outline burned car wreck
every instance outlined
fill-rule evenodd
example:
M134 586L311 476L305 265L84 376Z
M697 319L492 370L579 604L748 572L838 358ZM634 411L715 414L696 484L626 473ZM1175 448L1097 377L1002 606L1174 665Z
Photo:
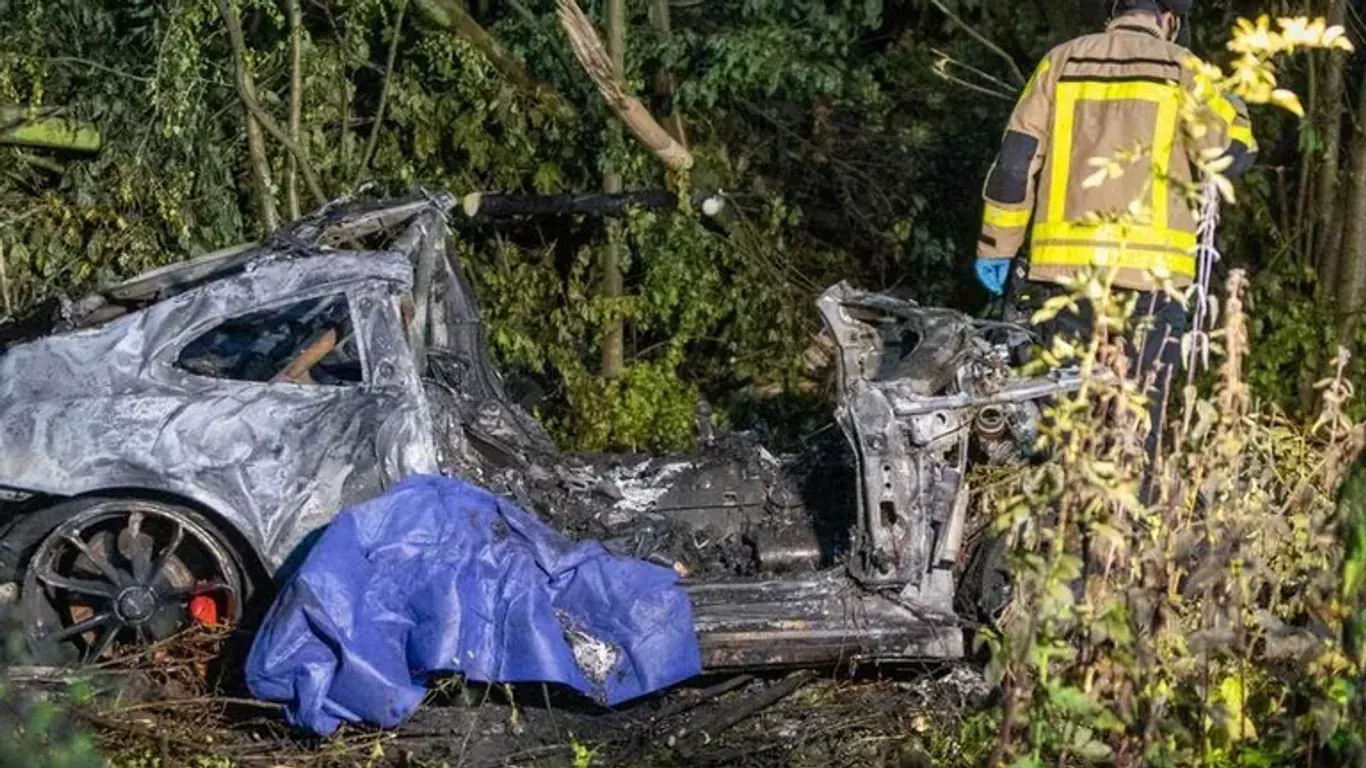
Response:
M684 577L706 668L960 657L965 643L954 603L966 554L967 468L971 460L1009 461L1032 444L1040 400L1076 385L1065 373L1031 380L1013 376L1008 362L1028 337L1018 329L837 284L820 296L817 308L837 348L837 420L847 444L848 475L832 472L827 455L775 456L744 435L715 435L691 456L578 456L561 453L533 417L510 399L487 351L475 297L447 243L447 216L460 215L454 197L424 192L406 199L332 205L254 245L166 267L55 308L57 323L0 327L0 599L18 603L34 652L55 663L91 662L118 646L162 639L196 620L244 621L253 599L291 571L315 534L340 510L373 497L408 474L451 474L505 496L571 536L597 538L613 551L670 566ZM848 487L811 490L822 477L849 478Z

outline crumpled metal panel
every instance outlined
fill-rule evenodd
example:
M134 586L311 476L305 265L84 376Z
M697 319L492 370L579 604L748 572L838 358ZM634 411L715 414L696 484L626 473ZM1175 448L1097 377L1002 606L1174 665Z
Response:
M202 285L96 328L51 336L10 348L0 358L0 486L65 497L124 488L174 493L206 506L234 526L272 569L282 565L307 533L327 522L340 509L371 497L405 474L437 471L430 416L393 296L410 288L412 270L408 257L399 253L360 253L335 251L300 257L266 255L238 274ZM185 345L225 320L255 311L339 293L347 296L364 371L364 385L332 386L236 381L194 375L173 365Z

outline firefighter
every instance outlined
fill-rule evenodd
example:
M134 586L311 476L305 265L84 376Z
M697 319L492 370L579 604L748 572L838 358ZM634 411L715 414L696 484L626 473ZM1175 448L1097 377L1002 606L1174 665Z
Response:
M1224 174L1236 178L1250 165L1256 150L1245 108L1236 98L1217 96L1208 103L1208 130L1198 139L1181 128L1179 90L1191 86L1192 72L1182 64L1192 54L1176 42L1192 0L1118 0L1118 13L1100 33L1081 36L1055 47L1036 67L1014 109L983 189L985 206L975 265L978 280L994 296L1002 296L1013 260L1031 230L1027 266L1016 272L1019 302L1033 309L1060 290L1056 285L1085 265L1115 267L1115 288L1138 293L1138 313L1148 328L1141 351L1126 341L1132 371L1154 384L1150 390L1152 425L1146 450L1155 459L1171 377L1180 359L1180 340L1187 327L1187 309L1160 289L1163 276L1180 289L1196 280L1196 218L1179 183L1192 177L1187 151L1217 148L1233 161ZM1091 307L1083 302L1079 313L1067 313L1039 328L1046 344L1059 334L1084 340L1092 327ZM1097 170L1090 158L1116 156L1140 146L1148 151L1119 177L1088 188L1082 182ZM1124 213L1136 199L1143 204L1144 214L1123 224L1086 223L1087 214Z

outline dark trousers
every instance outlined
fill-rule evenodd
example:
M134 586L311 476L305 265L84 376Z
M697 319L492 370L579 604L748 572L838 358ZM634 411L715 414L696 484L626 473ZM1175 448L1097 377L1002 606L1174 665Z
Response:
M1145 475L1141 496L1146 503L1152 501L1151 475L1167 425L1165 417L1172 382L1181 363L1181 340L1188 327L1188 317L1184 306L1160 291L1139 292L1135 314L1131 317L1132 335L1123 340L1129 367L1128 375L1147 386L1151 427L1145 445L1150 470ZM1077 343L1088 342L1095 325L1093 309L1089 301L1081 300L1078 312L1063 312L1053 319L1040 324L1039 331L1047 347L1058 337ZM1021 292L1019 303L1031 311L1038 308L1050 297L1059 294L1062 288L1050 284L1028 283ZM1133 338L1143 338L1142 349L1138 348Z

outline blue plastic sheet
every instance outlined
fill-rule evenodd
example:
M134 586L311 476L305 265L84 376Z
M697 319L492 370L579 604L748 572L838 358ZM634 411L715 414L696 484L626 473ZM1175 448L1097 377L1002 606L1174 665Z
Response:
M247 663L246 682L256 698L284 703L290 723L327 735L343 721L393 727L419 706L429 674L457 672L482 682L557 682L611 705L672 685L700 673L701 663L689 600L672 570L611 554L596 542L574 543L506 500L455 479L414 475L377 498L340 513L326 529L276 599L254 641Z

